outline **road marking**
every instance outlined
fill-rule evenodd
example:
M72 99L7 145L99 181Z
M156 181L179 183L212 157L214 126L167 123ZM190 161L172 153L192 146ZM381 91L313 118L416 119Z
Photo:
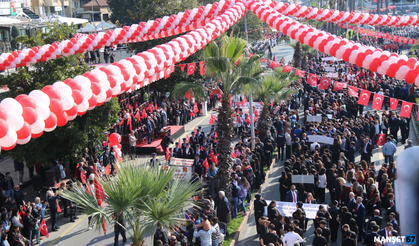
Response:
M63 237L73 229L87 217L87 215L83 215L82 217L68 228L61 234L58 237L48 244L48 246L53 246L55 244Z

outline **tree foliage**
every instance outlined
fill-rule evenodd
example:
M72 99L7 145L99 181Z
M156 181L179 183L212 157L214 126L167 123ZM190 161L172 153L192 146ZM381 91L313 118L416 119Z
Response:
M111 181L104 179L97 181L102 185L104 193L98 193L99 197L103 197L104 206L99 206L95 195L84 191L82 184L78 184L71 190L65 190L61 195L65 198L74 202L88 215L91 216L90 226L96 224L96 229L100 230L103 222L105 220L113 224L118 223L118 216L122 216L126 227L131 227L131 230L127 230L132 240L132 245L137 246L143 245L145 236L155 232L158 223L167 228L172 225L185 221L185 216L182 211L186 208L197 206L193 201L193 197L201 190L202 186L200 182L196 182L192 183L188 181L180 179L174 179L174 169L165 170L158 166L153 168L143 163L138 163L132 162L127 165L123 166L117 177Z
M22 161L25 160L28 166L34 166L39 160L47 165L50 158L59 158L76 159L75 154L80 153L84 147L92 147L101 141L106 139L105 131L107 131L112 124L116 123L119 110L117 99L112 100L88 112L84 116L79 116L74 120L62 127L58 127L53 131L48 133L46 132L40 137L36 139L32 139L28 144L20 146L19 145L9 152L13 159ZM91 70L81 59L82 55L72 55L67 57L61 56L60 58L35 64L30 67L23 67L16 69L16 72L6 76L1 76L1 86L8 85L10 91L8 96L15 97L20 94L27 94L31 91L37 89L42 89L45 85L50 85L57 81L63 81L68 78L71 78ZM35 46L39 46L63 40L75 35L75 28L65 24L53 26L48 26L48 33L42 33L39 30L33 37L29 38L26 36L19 37L21 42L25 43L27 47Z
M294 60L294 67L299 68L300 68L301 60L302 56L301 51L301 47L300 42L296 42L295 46L294 47L293 62Z
M249 10L246 14L247 20L248 40L249 42L253 41L262 40L263 30L260 29L263 27L263 22L259 19L257 15L250 11ZM245 34L244 17L241 18L241 19L230 28L227 31L227 35L231 35L232 32L235 38L236 37L240 38L245 39Z

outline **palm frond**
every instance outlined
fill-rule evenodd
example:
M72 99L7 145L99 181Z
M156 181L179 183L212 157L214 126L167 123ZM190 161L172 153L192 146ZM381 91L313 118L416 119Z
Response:
M200 83L188 82L181 82L177 84L176 84L173 90L172 95L177 98L181 98L185 96L185 95L188 91L192 91L194 93L194 97L198 99L203 98L205 97L206 93L205 88Z

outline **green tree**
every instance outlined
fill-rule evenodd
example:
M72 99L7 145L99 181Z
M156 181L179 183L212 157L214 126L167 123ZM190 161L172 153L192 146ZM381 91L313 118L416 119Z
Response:
M248 38L249 42L254 41L256 41L262 39L263 30L260 29L263 27L263 22L259 19L257 15L250 11L246 12L247 22ZM226 33L230 36L233 32L233 36L236 37L240 38L245 39L245 33L244 18L243 16L240 20L235 23L232 27L228 29Z
M18 48L18 43L16 39L16 38L20 36L20 31L18 27L16 26L12 26L11 33L11 35L13 39L11 42L12 50L14 50Z
M299 68L301 63L302 54L301 53L301 47L300 42L297 41L294 47L293 62L295 63L293 64L295 68Z
M105 131L107 131L112 124L116 123L119 110L117 99L112 100L88 112L84 116L79 116L62 127L58 127L53 131L48 133L46 132L40 137L32 140L26 145L19 145L9 152L12 158L21 161L25 160L28 167L33 166L39 161L47 164L51 158L63 158L76 160L76 153L80 153L84 147L94 147L100 142L106 139ZM27 94L31 91L37 89L42 89L45 85L50 85L57 81L63 81L68 78L71 78L91 70L81 59L82 55L62 56L60 58L38 63L31 66L18 68L15 73L1 77L1 86L7 84L10 89L9 96L14 97L20 94ZM75 28L64 25L48 26L50 32L46 33L37 32L31 39L26 36L19 37L21 42L25 43L28 47L33 46L39 46L67 39L75 35Z
M245 84L254 83L258 82L255 78L261 74L260 63L260 58L257 54L249 58L241 58L245 44L244 40L237 38L233 38L223 35L217 41L220 43L212 42L203 50L203 56L207 65L207 74L212 74L214 79L221 81L223 88L221 106L218 110L217 135L217 140L218 166L219 168L215 179L215 183L217 191L225 191L227 196L231 199L230 172L233 161L231 157L231 141L233 133L233 117L234 111L230 104L230 98L233 93L239 93ZM176 85L174 91L174 96L185 95L186 91L190 89L197 95L203 95L203 89L201 84L195 83L182 83ZM235 63L240 57L240 61Z
M297 80L297 76L291 76L291 73L289 72L282 73L282 68L276 68L273 73L267 75L263 77L255 87L253 94L256 101L264 102L264 106L258 120L258 130L261 130L263 136L267 130L269 130L272 125L272 120L269 114L268 104L273 100L278 101L285 99L292 93L296 91L290 87L293 81Z
M96 223L96 229L100 230L104 220L113 223L118 223L119 214L123 217L125 224L120 226L129 227L133 230L127 230L132 239L132 245L137 246L144 245L144 241L145 235L154 233L158 224L168 227L185 220L183 210L188 207L196 206L192 199L201 187L199 182L193 183L179 179L174 179L174 170L170 169L167 171L159 167L152 168L145 164L135 163L130 163L126 166L123 166L117 177L111 181L103 179L99 181L103 188L104 193L99 193L99 197L103 197L105 205L100 207L94 194L83 192L84 188L81 184L77 184L73 190L65 190L61 195L65 198L77 203L79 208L90 217L91 215L90 226Z

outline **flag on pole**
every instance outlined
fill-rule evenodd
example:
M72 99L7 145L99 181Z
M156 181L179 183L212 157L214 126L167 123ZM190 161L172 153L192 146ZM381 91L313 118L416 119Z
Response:
M196 63L188 63L188 66L187 75L191 75L194 74L196 65Z
M49 238L49 234L44 218L43 218L41 222L39 230L41 235L47 237L45 238Z
M207 170L209 167L209 166L208 162L206 157L203 163L203 165Z
M410 118L411 114L411 110L412 110L413 103L408 102L404 101L402 103L400 114L401 117Z
M243 98L241 102L241 106L243 107L246 102L247 104L247 100L245 96L243 96Z
M361 90L360 97L359 96L358 104L366 106L368 105L369 100L371 93L370 91L366 90Z

